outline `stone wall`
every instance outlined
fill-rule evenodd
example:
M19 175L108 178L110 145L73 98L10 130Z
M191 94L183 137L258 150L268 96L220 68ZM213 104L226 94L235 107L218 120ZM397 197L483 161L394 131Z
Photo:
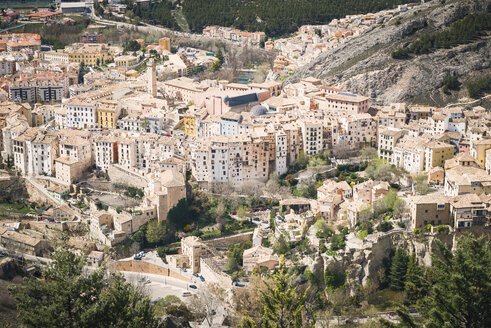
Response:
M148 182L146 178L130 170L124 168L116 164L111 164L108 169L108 174L112 183L128 185L143 189L148 186Z
M228 275L224 273L213 263L213 259L209 258L200 258L200 272L203 277L205 277L207 283L213 283L224 288L226 288L232 285L232 279Z
M120 271L137 272L141 273L154 274L175 278L188 283L192 283L193 282L189 279L167 268L143 261L127 260L129 261L123 261L111 262L108 266L109 269Z
M64 231L68 230L68 226L67 226L66 222L50 222L34 221L30 221L29 224L33 229L40 230L42 231L46 229L51 229L55 230Z
M206 245L213 248L224 249L228 249L229 245L237 243L243 243L241 242L251 241L252 235L253 235L253 231L249 231L251 232L247 232L229 236L213 239L203 241Z

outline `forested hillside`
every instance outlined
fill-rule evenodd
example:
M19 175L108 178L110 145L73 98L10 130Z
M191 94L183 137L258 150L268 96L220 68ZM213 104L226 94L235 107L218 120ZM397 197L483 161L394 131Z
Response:
M404 59L409 57L409 54L413 54L418 55L428 53L435 49L446 48L450 48L462 44L469 43L476 40L480 36L491 30L491 13L483 13L470 15L453 23L450 28L444 31L436 33L422 35L408 47L404 48L400 48L392 53L392 57L396 59Z
M296 31L300 25L326 23L335 18L343 17L350 14L373 12L395 7L400 4L413 2L417 0L294 0L212 0L183 0L182 5L186 19L192 31L199 32L207 25L233 26L242 29L252 31L263 31L270 36L277 36Z
M127 10L133 12L133 18L138 18L148 23L152 24L156 24L176 30L180 30L180 28L172 14L173 5L170 1L166 0L161 0L163 1L151 3L148 8L137 5L130 1L125 2L127 6Z

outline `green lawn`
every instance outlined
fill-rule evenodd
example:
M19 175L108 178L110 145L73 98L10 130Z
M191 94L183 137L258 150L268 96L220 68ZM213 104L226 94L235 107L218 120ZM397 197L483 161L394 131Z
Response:
M0 203L0 214L18 213L22 214L26 214L31 212L31 209L23 204L15 203Z

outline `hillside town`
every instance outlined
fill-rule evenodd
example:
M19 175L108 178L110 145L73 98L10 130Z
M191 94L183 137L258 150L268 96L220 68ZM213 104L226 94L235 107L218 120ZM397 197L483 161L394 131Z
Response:
M349 15L343 18L337 19L333 19L329 24L321 25L305 25L300 27L297 33L291 37L265 41L264 48L271 50L278 50L278 54L273 65L273 70L276 75L280 77L285 77L311 62L322 53L327 50L336 48L352 39L357 38L370 31L396 18L398 14L410 10L411 6L407 5L399 5L396 9L386 10L374 13L369 13L361 15Z
M63 243L84 257L84 270L92 271L101 268L121 273L126 281L146 288L154 305L172 295L187 306L200 308L192 327L238 327L241 293L261 279L287 268L294 272L300 268L313 275L320 265L323 271L340 273L348 298L358 297L361 288L369 289L386 258L395 258L393 249L408 246L420 266L432 264L430 242L438 239L455 249L458 237L469 234L489 236L491 219L491 111L474 102L439 107L407 102L379 104L368 95L333 87L326 81L311 76L283 84L284 78L322 53L361 35L411 8L402 4L394 9L333 20L327 25L303 25L294 36L268 41L264 32L247 32L228 27L206 26L202 35L277 51L270 79L246 84L217 78L201 78L200 72L217 72L228 59L225 53L174 45L169 37L161 37L156 44L138 38L123 45L106 43L97 28L79 35L79 41L60 49L44 48L39 33L6 33L0 35L0 184L6 193L0 196L0 258L10 257L35 266L54 262L53 252ZM63 11L40 11L24 17L34 21L63 20ZM321 324L350 323L344 312L331 317L318 317ZM383 310L369 316L400 322L395 312ZM366 322L360 314L354 324ZM214 309L207 309L207 299ZM211 290L219 285L220 293Z

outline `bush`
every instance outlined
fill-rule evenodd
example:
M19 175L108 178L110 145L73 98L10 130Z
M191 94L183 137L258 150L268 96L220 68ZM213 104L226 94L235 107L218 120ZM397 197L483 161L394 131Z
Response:
M333 291L341 287L345 284L346 278L346 274L343 272L336 271L326 270L324 274L324 279L326 287L328 290Z
M157 248L157 253L160 258L164 259L166 255L166 253L168 249L167 249L164 247L161 246Z
M448 232L449 231L449 227L445 225L440 225L436 227L437 231L437 234L444 233Z
M475 82L471 82L467 84L467 89L471 98L477 98L481 96L484 92L491 91L491 75L489 75Z
M405 228L405 224L403 222L399 221L398 223L397 221L397 225L401 228Z
M331 244L331 250L336 251L342 249L346 246L345 239L345 234L340 233L342 234L337 234L332 237Z
M449 90L458 90L460 85L460 82L459 82L457 77L455 76L449 76L443 79L443 89L444 93L449 93L448 89Z
M377 226L377 231L382 232L387 232L393 229L393 226L391 222L385 221L381 223Z
M419 228L414 228L413 232L416 234L420 234L421 233L421 229Z

